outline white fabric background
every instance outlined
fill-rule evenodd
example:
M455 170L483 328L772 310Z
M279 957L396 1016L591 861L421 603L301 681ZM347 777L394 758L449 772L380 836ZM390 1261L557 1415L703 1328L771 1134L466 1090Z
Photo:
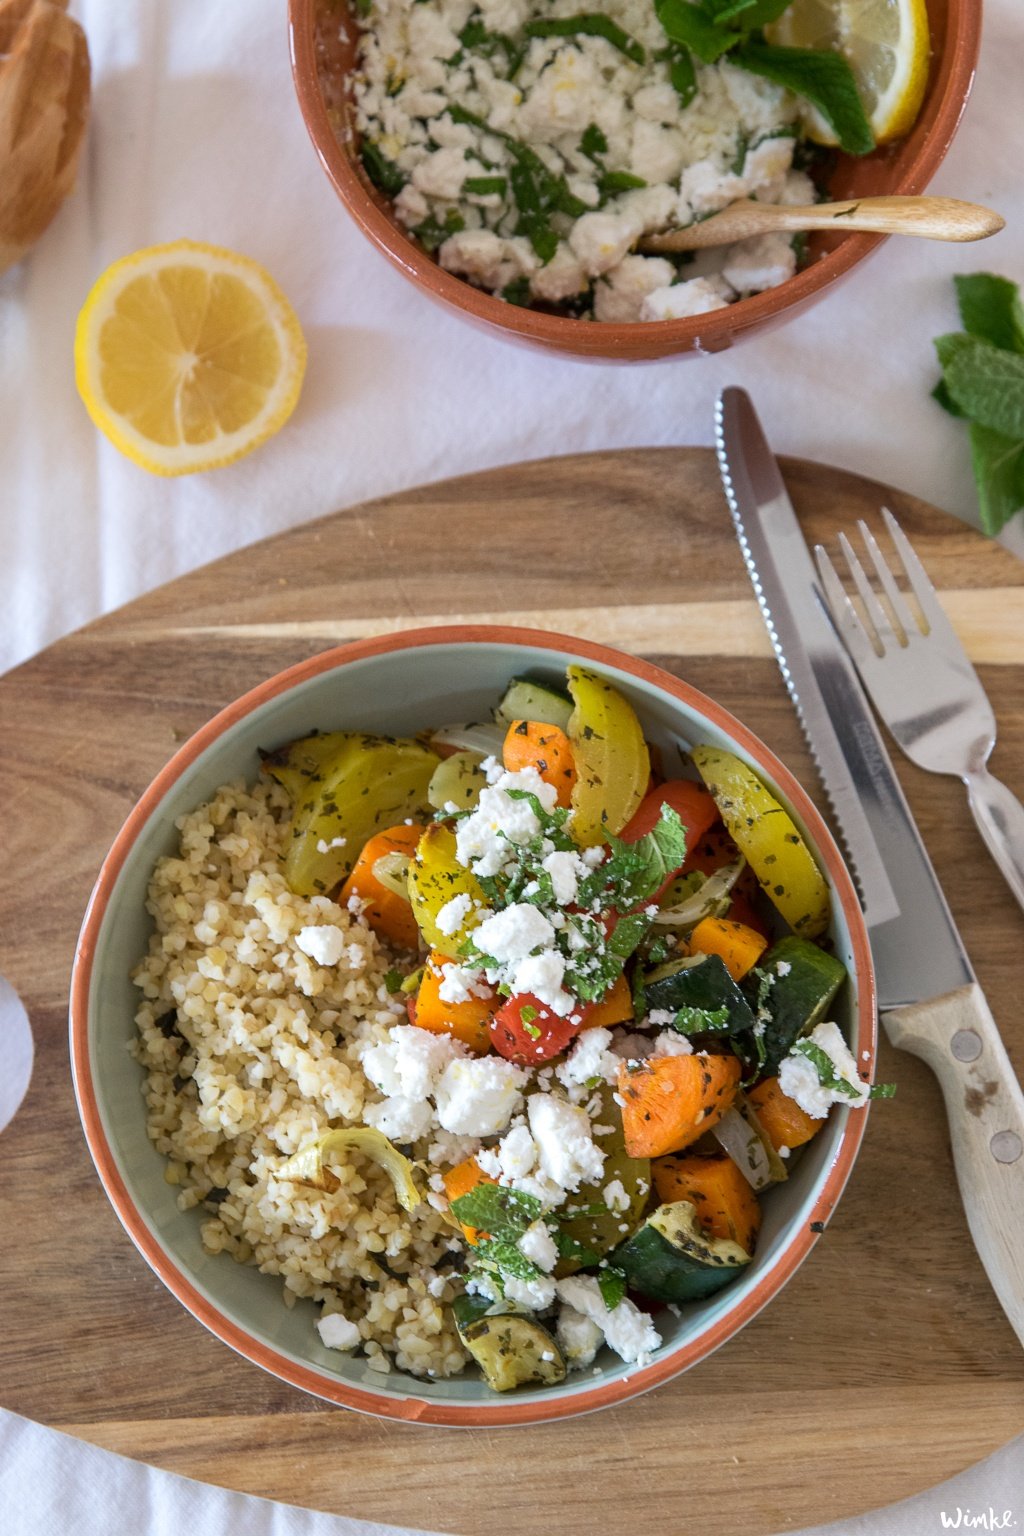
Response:
M724 383L740 382L753 391L775 447L887 479L967 518L975 512L965 436L927 397L936 373L930 337L956 326L951 273L990 268L1024 281L1022 15L1019 0L987 0L982 64L964 127L933 189L989 203L1007 215L1010 228L982 248L892 242L820 305L780 330L719 356L619 369L564 361L497 342L433 306L385 263L349 223L314 158L291 89L283 0L79 0L94 67L94 109L87 156L77 191L30 260L0 280L0 671L96 615L211 558L335 508L433 479L533 457L631 445L710 443L713 400ZM133 467L95 433L75 393L71 356L75 316L93 280L109 262L141 246L184 236L224 244L263 261L290 295L306 331L311 356L303 398L287 429L251 459L208 475L164 482ZM10 1536L107 1532L112 1509L151 1532L248 1530L259 1536L343 1536L368 1527L248 1500L124 1462L0 1412L0 1511ZM1024 1518L1024 1470L1019 1442L953 1485L841 1528L846 1536L917 1536L940 1528L939 1511L1012 1509L1018 1526ZM1010 539L1024 553L1021 528Z
M964 432L927 397L935 375L931 337L956 326L951 273L986 268L1024 279L1021 167L1024 162L1024 99L1020 75L1024 24L1020 0L987 0L982 66L963 128L934 189L989 203L1007 215L1011 227L983 246L951 247L892 241L816 308L777 331L718 356L619 368L560 360L495 340L431 304L370 247L338 204L309 144L291 86L283 0L78 0L95 67L94 110L86 164L75 194L28 262L0 278L0 669L109 608L231 549L336 508L428 480L526 458L627 445L710 443L713 400L722 384L739 381L753 391L776 448L878 475L966 517L975 507ZM202 476L164 482L132 466L96 434L74 390L71 355L75 316L94 278L112 260L143 245L185 236L227 245L263 261L289 293L308 335L310 355L305 395L287 428L249 460Z

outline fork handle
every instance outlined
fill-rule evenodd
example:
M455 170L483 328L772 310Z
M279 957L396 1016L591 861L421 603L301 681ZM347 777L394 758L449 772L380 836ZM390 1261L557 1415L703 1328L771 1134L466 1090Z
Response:
M999 780L983 768L965 775L970 808L979 831L991 855L998 866L1020 907L1024 910L1024 807L1012 792Z
M943 997L887 1011L882 1017L891 1043L922 1058L936 1074L944 1095L957 1178L970 1231L992 1287L1020 1341L1024 1345L1024 1224L1019 1217L1024 1207L1024 1098L981 988L975 982Z

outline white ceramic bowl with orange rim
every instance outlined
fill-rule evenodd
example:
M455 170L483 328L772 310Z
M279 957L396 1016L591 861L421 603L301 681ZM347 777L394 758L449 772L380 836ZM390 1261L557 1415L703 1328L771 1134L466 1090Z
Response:
M179 1301L227 1345L284 1380L329 1402L399 1420L471 1426L541 1422L623 1402L698 1363L727 1340L776 1295L811 1249L839 1199L864 1132L865 1112L837 1108L783 1183L767 1193L758 1250L743 1278L711 1298L674 1313L660 1308L656 1319L665 1342L646 1366L630 1367L605 1350L592 1370L571 1376L558 1387L493 1394L475 1373L437 1382L372 1371L364 1358L323 1348L314 1326L318 1310L310 1300L285 1308L280 1279L204 1251L200 1239L201 1211L179 1212L174 1188L164 1181L165 1161L148 1140L140 1068L129 1053L138 995L128 975L145 950L151 925L144 903L154 862L175 847L175 818L195 808L225 781L259 774L258 752L319 728L411 733L438 722L484 717L513 675L532 673L558 678L575 659L599 670L632 701L651 741L665 751L709 741L746 759L795 817L826 874L833 898L832 944L852 976L837 1015L860 1063L873 1065L876 1040L875 994L868 939L852 880L822 819L793 776L751 732L712 700L659 668L603 646L555 634L507 627L436 627L364 641L328 651L271 678L216 716L180 749L140 798L102 867L79 938L71 989L71 1052L79 1108L92 1157L119 1218L143 1256Z

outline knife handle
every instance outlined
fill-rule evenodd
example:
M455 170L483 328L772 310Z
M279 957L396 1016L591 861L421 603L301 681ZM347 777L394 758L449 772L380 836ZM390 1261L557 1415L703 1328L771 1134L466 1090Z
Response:
M944 1094L957 1177L971 1234L994 1291L1020 1341L1024 1342L1024 1097L981 988L975 983L933 1000L888 1011L882 1018L892 1044L921 1058L934 1070Z

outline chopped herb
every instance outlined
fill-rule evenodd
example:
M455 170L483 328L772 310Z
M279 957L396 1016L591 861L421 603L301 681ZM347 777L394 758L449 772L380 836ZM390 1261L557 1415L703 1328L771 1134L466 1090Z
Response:
M398 992L402 989L403 978L401 974L397 969L391 968L386 973L384 979L385 988L389 994L394 994Z
M364 140L361 145L360 156L364 168L370 180L379 190L392 197L396 196L406 184L406 177L396 164L383 154L378 144L370 140Z
M862 1097L861 1087L855 1085L838 1073L831 1058L823 1049L810 1039L801 1039L796 1042L792 1049L793 1054L803 1055L814 1066L822 1086L851 1099L858 1100Z
M426 249L432 253L452 235L465 229L465 219L454 209L449 209L445 214L443 223L439 221L431 214L418 225L412 228L411 233L415 235Z
M586 13L573 16L528 22L524 29L526 37L568 37L580 34L601 37L636 64L643 64L647 58L644 48L606 15L602 13Z
M580 151L586 156L593 159L608 152L609 147L607 138L600 128L592 122L584 132L580 144Z
M501 298L513 305L524 307L530 304L531 294L529 277L521 276L514 279L501 290ZM444 818L444 813L438 813L440 818Z
M463 193L482 196L493 195L503 196L507 190L508 182L506 177L502 176L468 177L463 183L462 189Z
M611 197L625 191L646 187L648 183L645 179L627 172L619 171L606 171L598 179L598 189L603 202Z
M530 1026L539 1015L539 1010L532 1005L528 1004L523 1006L520 1012L520 1019L524 1026Z
M499 1185L480 1184L451 1202L451 1210L460 1222L486 1232L494 1239L515 1242L541 1214L542 1202L534 1196Z
M626 1295L627 1283L625 1272L612 1266L607 1266L597 1271L597 1279L603 1301L609 1311L613 1311L621 1302Z
M870 1089L869 1096L870 1100L883 1099L890 1099L894 1097L896 1092L897 1086L895 1082L874 1084Z
M725 1006L713 1010L691 1007L683 1007L677 1011L670 1026L685 1036L707 1033L729 1033L731 1026L729 1011Z

